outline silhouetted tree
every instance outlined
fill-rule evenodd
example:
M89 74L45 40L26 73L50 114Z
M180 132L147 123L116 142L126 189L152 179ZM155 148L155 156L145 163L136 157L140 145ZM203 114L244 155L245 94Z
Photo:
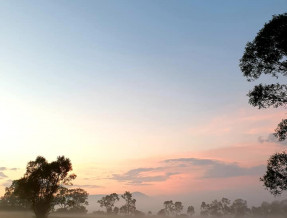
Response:
M73 189L69 189L62 187L61 187L58 193L55 198L54 202L55 206L59 206L59 208L55 211L57 212L61 212L80 213L86 213L87 211L86 207L88 204L88 200L87 202L88 197L88 193L84 190L80 188Z
M132 198L132 194L130 192L126 191L123 195L120 196L125 200L125 205L124 205L120 208L120 212L128 215L133 214L135 213L136 207L135 205L136 201L137 200Z
M193 216L195 212L195 210L193 206L188 206L187 211L187 213L189 216Z
M204 202L202 202L201 205L200 210L201 208L200 215L203 216L208 216L209 212L209 205Z
M234 217L241 217L245 215L249 212L249 208L247 206L247 201L241 199L237 199L232 203L231 208L232 213L236 216Z
M157 215L160 216L166 216L167 215L165 209L160 209L162 210L158 211Z
M253 41L247 43L244 54L240 61L240 66L241 70L249 82L258 79L263 74L268 74L274 77L278 78L279 75L287 76L287 13L284 14L276 15L267 23L264 26L258 33ZM287 102L287 85L277 83L268 85L264 84L256 85L253 90L248 93L249 98L249 102L251 105L260 109L272 106L276 108L280 106L286 106ZM274 135L281 141L286 139L287 133L287 119L283 119L276 129Z
M174 204L172 200L168 201L165 201L164 204L165 215L170 216L174 214L175 208Z
M175 202L174 205L174 210L176 215L178 216L181 212L183 210L183 206L182 202Z
M280 153L276 153L269 158L267 165L267 170L263 177L259 179L264 182L264 186L274 195L280 195L283 191L287 190L287 154L284 152Z
M113 212L115 215L119 215L118 214L120 210L118 207L114 207Z
M231 203L229 199L225 198L223 198L221 199L222 213L223 215L227 215L231 212L230 203Z
M54 205L55 195L63 185L71 185L71 181L76 178L76 174L68 174L72 169L72 165L69 159L62 156L58 157L56 161L49 163L47 161L44 157L38 156L35 161L30 161L27 165L26 172L22 178L18 180L14 180L10 188L13 193L20 198L26 200L31 203L34 212L37 218L46 218L49 212L53 209Z
M100 203L100 207L105 207L107 212L107 214L111 214L113 212L113 208L116 201L119 201L119 196L115 193L111 193L113 194L107 195L103 197L99 200L98 201L99 205Z

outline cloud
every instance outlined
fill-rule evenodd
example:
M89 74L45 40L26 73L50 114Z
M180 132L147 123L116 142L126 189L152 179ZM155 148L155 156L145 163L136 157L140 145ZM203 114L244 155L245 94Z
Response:
M247 168L238 166L237 164L216 164L211 167L211 168L207 170L202 178L225 178L242 176L253 175L259 175L263 174L266 167L263 165Z
M286 146L287 145L287 141L280 141L273 135L275 134L270 133L272 134L269 134L267 138L265 138L261 136L258 137L258 142L262 143L260 144L267 142L275 143L278 144Z
M0 179L3 179L8 177L2 172L0 172Z
M210 159L206 159L190 158L178 158L176 159L168 159L163 161L166 163L191 163L189 164L200 166L213 164L218 163L218 161ZM186 166L185 164L184 166Z
M242 167L240 166L236 163L228 163L217 160L211 159L186 158L179 158L175 159L168 159L163 161L166 163L175 163L180 164L176 166L185 168L188 167L187 163L191 164L189 166L201 166L205 168L205 172L201 178L223 178L234 177L250 175L254 175L263 174L264 171L266 167L264 165L260 165L252 167ZM182 163L185 163L183 166Z
M8 170L15 171L19 169L17 168L10 168L4 167L0 167L0 171L4 171Z
M103 186L95 185L87 185L89 184L84 185L74 184L74 186L82 188L103 188Z
M2 186L7 187L8 187L12 184L12 180L9 179L7 180L3 183L2 182Z
M132 185L148 185L154 182L167 181L170 177L170 176L178 174L177 172L162 172L166 169L162 167L158 167L156 168L138 168L130 170L127 172L123 174L113 174L111 178L109 179L115 180L121 182L127 182L127 184ZM154 175L145 175L147 174L156 174Z

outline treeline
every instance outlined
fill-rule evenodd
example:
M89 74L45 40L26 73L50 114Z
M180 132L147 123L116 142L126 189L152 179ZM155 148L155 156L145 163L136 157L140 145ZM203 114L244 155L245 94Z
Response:
M227 198L223 198L220 200L214 200L210 203L202 202L200 208L200 213L199 211L200 216L205 217L236 217L234 218L243 217L256 217L260 218L265 217L265 218L272 217L287 217L287 200L277 201L273 201L272 203L264 202L258 207L253 207L249 208L246 200L241 199L237 199L232 202ZM192 216L196 213L193 206L188 206L185 213L183 213L184 209L182 202L174 202L170 200L163 203L164 208L159 211L156 215L163 216L179 216L183 217Z
M248 207L246 200L241 199L237 199L232 202L228 198L223 198L220 200L214 200L210 203L204 202L201 203L200 210L197 214L203 217L233 217L237 218L242 217L259 217L257 218L266 217L264 218L273 217L287 217L287 200L269 202L264 202L258 207ZM133 198L132 193L127 191L121 195L114 193L105 196L97 201L100 207L106 209L92 212L96 215L108 215L119 216L123 215L134 216L150 216L154 215L150 211L146 214L143 212L136 209L136 199ZM51 212L58 213L79 213L83 214L87 213L86 207L88 204L88 193L84 190L80 188L71 189L61 188L54 199ZM179 201L175 202L169 200L163 202L163 208L158 211L155 215L165 217L193 217L196 213L194 206L190 205L185 208L182 202ZM13 211L18 211L31 210L31 203L14 195L10 188L6 188L4 196L0 198L0 210ZM121 197L124 201L122 206L118 207L114 205L120 201Z

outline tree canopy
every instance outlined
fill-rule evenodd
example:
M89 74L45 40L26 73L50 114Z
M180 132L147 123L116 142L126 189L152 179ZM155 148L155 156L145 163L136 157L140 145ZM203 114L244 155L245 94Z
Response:
M274 15L272 19L267 23L264 26L258 33L253 41L247 43L244 54L240 60L240 66L241 70L248 81L253 81L259 78L263 74L270 75L278 79L281 76L287 76L287 13L278 15ZM287 85L285 84L275 83L277 84L260 84L255 86L253 90L249 91L248 95L250 104L255 107L262 108L286 106L287 102ZM279 124L275 131L275 136L281 141L286 139L287 135L287 119L283 119Z
M71 161L63 156L59 156L56 161L49 163L44 157L38 156L35 161L30 161L27 165L26 172L23 177L18 180L14 180L9 188L14 195L31 203L34 212L37 218L45 218L53 208L56 194L64 185L71 185L71 181L76 178L76 174L68 174L72 169Z
M280 195L283 191L287 190L287 154L284 152L280 153L276 153L270 157L268 161L267 168L267 170L265 174L260 180L264 182L264 186L274 195Z

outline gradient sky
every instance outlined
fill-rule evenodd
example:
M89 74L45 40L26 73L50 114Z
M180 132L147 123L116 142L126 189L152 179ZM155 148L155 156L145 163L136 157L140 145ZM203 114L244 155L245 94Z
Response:
M145 1L63 1L2 1L0 3L0 100L0 195L11 181L23 175L27 162L41 155L52 161L59 155L64 155L72 160L74 171L78 176L75 184L86 189L92 194L120 193L126 190L143 192L149 195L168 195L181 196L198 193L218 193L235 198L240 192L245 199L255 197L245 190L256 190L259 196L270 196L259 181L268 157L276 151L285 150L284 145L277 143L270 134L285 115L285 110L258 110L248 105L247 91L259 82L271 82L275 80L267 77L253 83L248 83L241 73L238 65L246 43L254 38L256 34L273 15L286 12L287 0L245 0L173 1L167 0Z

